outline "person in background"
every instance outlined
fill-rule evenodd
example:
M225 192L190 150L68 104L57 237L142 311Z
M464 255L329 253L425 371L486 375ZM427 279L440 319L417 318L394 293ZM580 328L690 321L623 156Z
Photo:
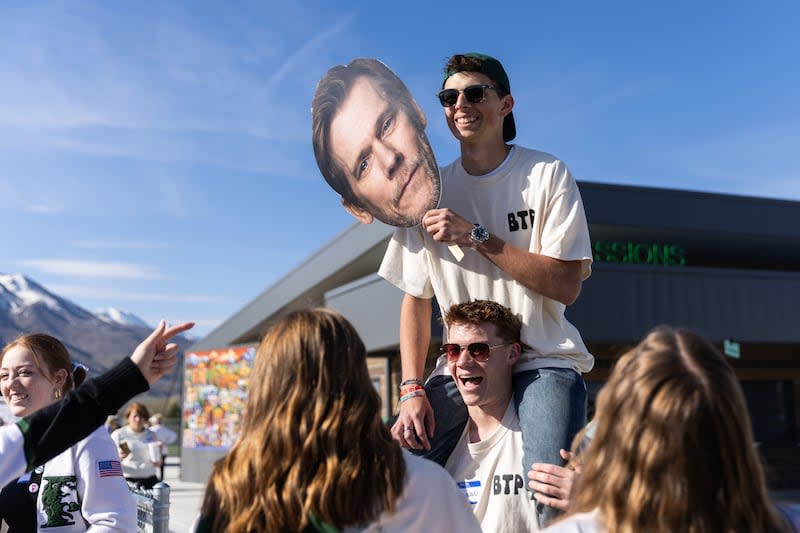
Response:
M156 413L149 418L149 429L155 433L161 445L161 455L160 478L163 482L164 476L164 470L168 449L168 445L177 441L177 434L169 428L163 424L163 418L160 413Z
M194 324L190 322L167 329L163 320L149 337L139 344L130 357L124 359L108 371L98 377L90 379L77 389L69 391L62 400L53 403L16 422L0 428L0 486L7 484L24 473L44 464L101 426L104 419L109 412L114 412L134 396L148 390L150 385L173 370L177 362L178 344L166 342L175 335L192 328Z
M150 416L147 407L138 402L132 402L125 411L125 419L129 423L111 434L111 438L118 447L119 455L122 460L122 469L126 480L139 488L150 489L159 481L157 474L160 461L158 457L154 457L154 453L160 452L160 444L155 433L147 428L146 422Z
M116 415L109 415L106 419L104 426L110 434L117 429L119 429L121 426L118 419Z
M104 427L99 427L87 437L46 463L5 486L0 493L0 514L8 526L9 533L25 533L37 531L79 532L89 529L127 532L136 528L136 504L123 478L115 447ZM34 333L21 336L6 345L0 353L0 390L12 413L19 417L27 416L57 401L68 392L81 385L87 374L86 367L72 363L67 348L57 339L44 333Z
M259 345L251 375L246 411L239 437L226 456L216 463L209 480L196 531L236 533L263 532L363 531L389 533L408 533L437 531L480 532L480 527L452 479L440 466L404 451L395 443L381 417L381 400L371 382L366 363L366 348L352 325L341 314L324 309L294 311L273 325Z
M594 436L578 457L583 470L577 478L565 518L546 529L548 533L624 532L628 533L717 532L778 533L791 531L789 524L770 500L762 467L755 447L745 398L733 369L713 345L698 335L684 330L661 327L652 331L635 347L620 358L597 398ZM574 449L581 443L576 437Z

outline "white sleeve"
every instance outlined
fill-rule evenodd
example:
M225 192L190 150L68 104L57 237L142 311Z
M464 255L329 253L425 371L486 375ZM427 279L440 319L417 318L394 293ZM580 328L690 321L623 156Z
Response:
M159 437L161 441L165 444L170 444L174 443L177 439L177 434L169 428L162 425L159 432Z
M126 476L134 478L141 478L148 477L155 474L154 466L150 459L149 451L146 445L136 438L130 438L126 428L129 426L124 426L116 430L111 434L111 438L118 449L120 441L125 441L128 445L130 452L121 462ZM152 441L157 440L155 433L147 429L153 436ZM115 452L119 455L118 451Z
M111 433L110 436L112 440L117 447L119 446L121 428L118 428Z
M389 243L380 267L378 273L382 277L406 293L419 298L431 299L434 293L430 278L428 254L422 234L422 230L418 227L396 229Z
M583 280L591 274L592 253L587 221L580 193L576 183L565 164L560 161L555 161L552 171L549 198L541 239L541 253L550 257L567 261L579 259L582 263Z
M404 532L452 531L462 533L481 533L480 525L463 493L459 491L453 478L439 465L426 459L414 456L404 450L407 467L408 482L403 495L404 508L398 512L410 511L404 525Z
M15 424L8 424L0 427L0 486L4 486L24 474L26 467L26 462L24 450L24 437L19 427Z
M606 530L599 521L597 510L569 516L556 522L541 531L541 533L602 533Z
M78 445L75 459L78 491L81 499L81 513L89 525L87 532L97 533L106 532L128 532L137 530L137 505L122 474L101 476L101 462L120 460L114 443L103 426ZM104 473L109 473L107 467Z
M447 526L450 531L467 532L474 532L479 533L481 530L480 525L463 493L459 491L454 480L442 469L439 479L440 486L432 489L439 494L440 501L438 506L445 518Z

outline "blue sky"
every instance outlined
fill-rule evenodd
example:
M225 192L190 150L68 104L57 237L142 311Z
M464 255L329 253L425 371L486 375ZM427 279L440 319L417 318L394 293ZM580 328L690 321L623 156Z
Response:
M794 2L473 2L141 2L0 2L0 226L3 236L0 273L22 272L89 309L108 306L129 310L154 324L158 319L198 321L197 333L207 333L353 222L319 176L310 145L310 103L316 82L329 67L363 55L381 59L404 79L429 118L428 134L440 165L458 155L435 97L445 59L455 52L482 51L502 59L512 83L519 144L551 152L565 161L579 180L679 188L800 200L800 16L800 3Z

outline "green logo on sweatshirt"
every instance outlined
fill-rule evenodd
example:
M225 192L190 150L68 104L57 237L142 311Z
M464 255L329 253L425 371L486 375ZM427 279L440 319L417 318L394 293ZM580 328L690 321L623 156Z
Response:
M44 528L58 527L76 524L72 513L80 510L80 505L77 500L76 485L76 476L71 475L69 476L49 476L44 478L45 483L41 495L41 500L44 511L47 517L47 522L40 527Z

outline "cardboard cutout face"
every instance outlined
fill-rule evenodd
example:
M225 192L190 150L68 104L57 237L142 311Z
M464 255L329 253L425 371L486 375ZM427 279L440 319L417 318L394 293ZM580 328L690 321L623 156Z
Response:
M363 223L371 223L374 217L389 225L407 227L419 224L425 212L438 206L441 188L438 166L425 133L426 118L401 80L387 67L377 59L361 58L332 68L319 81L312 105L312 143L319 168L326 181L341 197L344 208Z

